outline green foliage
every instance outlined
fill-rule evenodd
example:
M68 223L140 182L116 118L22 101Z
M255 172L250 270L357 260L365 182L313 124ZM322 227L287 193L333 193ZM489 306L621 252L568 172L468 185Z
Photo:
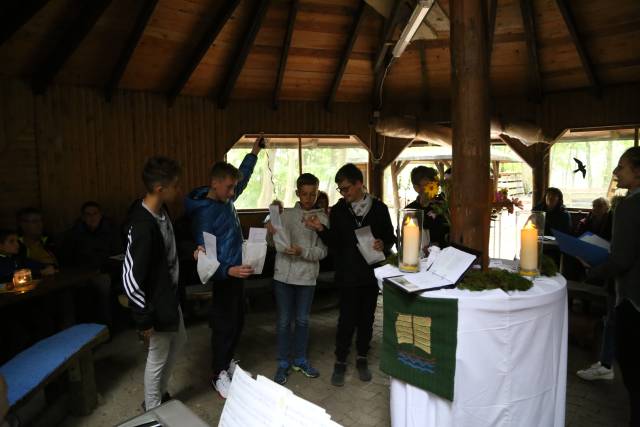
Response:
M515 273L512 273L505 270L497 269L490 269L486 271L473 270L468 272L458 286L459 289L467 289L473 291L481 291L495 289L501 289L506 292L516 290L521 291L525 291L531 288L532 284L530 280L526 279Z
M555 276L559 271L558 267L553 259L548 256L543 254L541 260L541 269L540 273L544 276L551 277Z
M385 264L389 264L398 267L399 263L398 254L394 252L392 254L387 257L384 263Z

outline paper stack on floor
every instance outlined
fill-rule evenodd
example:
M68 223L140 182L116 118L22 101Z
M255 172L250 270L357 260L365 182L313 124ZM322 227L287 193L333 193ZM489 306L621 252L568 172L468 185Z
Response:
M260 375L255 380L239 367L236 367L230 389L219 423L219 427L241 427L254 426L277 427L340 427L331 418L324 409L294 395L292 391Z

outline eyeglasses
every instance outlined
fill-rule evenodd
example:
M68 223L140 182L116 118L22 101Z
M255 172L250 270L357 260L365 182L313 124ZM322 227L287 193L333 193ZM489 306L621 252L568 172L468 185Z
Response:
M341 187L337 187L336 189L340 194L344 194L348 192L352 186L353 185L349 185L347 186Z

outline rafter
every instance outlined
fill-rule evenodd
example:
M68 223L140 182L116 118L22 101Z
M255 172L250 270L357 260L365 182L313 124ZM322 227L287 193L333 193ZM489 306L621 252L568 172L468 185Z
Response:
M111 0L96 0L94 1L80 1L80 10L76 19L68 25L68 29L64 33L54 49L37 68L37 71L32 80L32 87L35 94L43 94L46 90L51 82L69 58L76 50L97 22L111 2Z
M532 0L520 0L521 13L525 32L525 38L529 61L529 67L531 90L531 97L536 102L540 102L542 95L542 85L539 61L537 50L537 42L535 32L535 24L533 12Z
M359 6L349 38L341 57L340 63L333 81L332 85L326 104L326 109L330 111L334 101L348 63L352 51L358 36L363 26L364 19L367 5L364 0L361 0Z
M124 47L112 72L109 80L105 88L105 97L107 101L110 101L123 76L128 64L139 41L159 0L145 0L138 14L134 27L129 35Z
M173 85L167 94L167 98L170 105L174 103L191 76L202 60L205 55L235 11L240 3L240 0L228 0L224 5L212 24L202 36L193 52L180 71Z
M374 73L379 73L390 45L389 41L402 15L403 5L403 0L395 0L391 15L385 22L380 48L378 48L374 62Z
M558 6L570 35L572 41L577 51L585 73L592 87L599 96L601 93L601 89L600 84L595 73L593 65L581 39L578 33L573 15L569 5L565 0L555 0Z
M228 71L218 97L218 108L225 108L228 103L231 93L248 56L265 16L271 0L259 0L254 10L250 24L243 40L238 50L234 56L234 59Z
M299 0L292 0L289 15L286 32L281 53L279 66L273 98L273 108L278 109L279 100L285 72L293 33L297 14L299 7Z
M19 2L14 1L3 7L2 16L0 20L0 46L5 42L50 1L48 0L28 0Z
M491 66L491 62L493 46L493 42L495 33L495 28L497 12L497 0L489 0L488 20L487 31L487 40L488 62L488 69L490 70Z

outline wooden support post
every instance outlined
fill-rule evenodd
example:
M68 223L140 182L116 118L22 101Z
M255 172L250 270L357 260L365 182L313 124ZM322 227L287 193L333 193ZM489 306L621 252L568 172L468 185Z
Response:
M95 379L94 365L92 352L90 349L73 361L68 372L70 392L70 406L71 412L75 415L89 415L97 405L97 389Z
M533 194L532 201L534 205L542 201L545 192L548 187L549 179L549 157L551 145L544 143L539 143L529 146L524 145L520 140L501 133L500 139L508 145L528 166L532 168L533 180Z
M481 251L483 256L483 268L488 265L490 206L490 142L489 85L487 45L486 14L481 2L464 0L452 0L450 4L451 34L452 91L452 136L454 174L450 208L452 222L451 241Z

